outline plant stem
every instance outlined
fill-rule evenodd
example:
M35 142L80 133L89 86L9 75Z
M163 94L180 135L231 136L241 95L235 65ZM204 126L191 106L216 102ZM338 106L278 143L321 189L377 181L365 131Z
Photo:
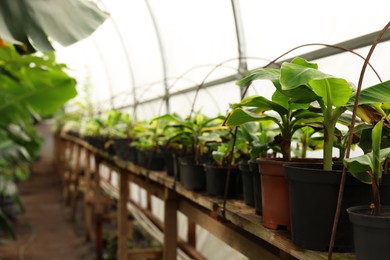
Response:
M374 173L374 175L372 181L373 200L374 207L373 211L373 215L378 216L380 215L381 209L380 197L379 188L377 177Z
M332 161L333 143L333 139L335 131L335 122L330 121L329 125L324 125L324 139L323 156L324 170L329 171L333 170L332 169Z

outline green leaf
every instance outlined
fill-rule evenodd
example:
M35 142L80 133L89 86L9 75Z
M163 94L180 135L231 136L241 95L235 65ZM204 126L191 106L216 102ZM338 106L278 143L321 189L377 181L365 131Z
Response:
M241 87L245 87L250 85L254 80L269 80L273 82L275 86L279 85L280 71L279 69L265 68L261 68L256 70L249 72L247 76L246 76L242 79L238 81L237 80L237 85Z
M380 149L381 145L382 134L383 120L380 120L375 126L372 131L372 152L353 158L344 159L344 164L348 169L354 177L365 183L371 184L374 175L376 175L378 180L380 180L382 175L382 166L384 162L390 154L390 148Z
M319 79L310 81L309 84L317 96L321 97L325 104L332 104L332 106L339 107L346 105L349 100L352 93L352 89L349 84L345 79L338 78L334 78L330 77L330 78Z
M301 103L296 103L294 102L296 99L292 97L287 96L283 93L278 90L276 90L272 96L272 101L282 106L287 110L291 111L299 109L305 109L309 108L310 104L309 102Z
M362 89L359 99L359 105L369 104L373 104L377 103L382 104L382 103L386 104L390 103L390 80ZM355 101L356 95L355 93L354 95L352 95L348 103L348 106L353 106Z
M380 180L382 171L381 167L380 152L381 140L382 136L383 120L380 120L374 127L372 131L372 148L373 164L372 168L373 174L377 175Z
M40 1L30 0L5 0L0 2L0 35L8 42L19 45L23 44L24 52L34 52L35 48L42 51L51 51L53 48L48 38L55 40L64 46L70 45L87 37L101 25L106 20L107 15L98 8L97 5L89 1L77 0L69 0L65 1L59 0Z
M288 113L287 109L281 105L275 102L271 101L266 98L262 96L252 96L250 97L244 98L240 103L232 105L233 108L240 107L254 107L258 113L271 110L276 111L278 114L283 115Z
M237 108L230 112L226 121L226 125L232 127L241 125L248 122L264 120L272 120L276 122L277 123L279 122L276 118L266 115L261 114L261 115L239 108Z

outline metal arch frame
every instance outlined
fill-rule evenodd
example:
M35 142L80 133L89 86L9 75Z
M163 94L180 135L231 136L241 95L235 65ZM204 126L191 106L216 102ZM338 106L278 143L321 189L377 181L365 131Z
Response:
M124 39L115 20L113 16L110 16L109 20L110 19L117 35L125 57L125 61L127 65L130 78L130 81L132 85L133 101L134 102L133 109L133 117L136 121L136 115L135 111L137 106L137 102L135 86L136 85L135 80L135 76L134 74L132 65L129 52L127 50ZM98 0L101 5L106 9L108 10L107 6L104 4L103 0Z
M239 59L239 69L237 73L205 83L201 88L206 88L225 83L231 82L239 79L242 75L243 70L247 65L245 56L246 50L244 33L239 5L239 1L235 0L231 0L233 15L234 15L237 39ZM165 94L139 102L134 94L134 103L124 107L133 107L134 111L138 105L145 104L160 100L165 100L167 109L169 113L169 97L176 96L195 91L198 89L198 85L191 86L185 89L170 93L167 78L166 60L164 48L161 38L160 32L155 19L153 11L150 5L149 0L145 0L149 12L151 17L156 34L160 50L164 78ZM378 35L379 31L378 31L335 44L352 50L364 47L370 46L377 35ZM329 47L325 47L323 48L300 55L299 56L308 60L313 60L331 56L345 52L341 50ZM115 22L112 22L117 32L118 37L120 38L123 49L126 54L126 58L130 68L131 68L130 59L118 28L115 26ZM387 31L380 42L390 41L390 31ZM135 93L135 86L134 77L132 77L133 90ZM288 61L285 59L278 62ZM103 0L97 0L100 2Z
M353 50L365 47L370 46L375 38L379 33L379 31L371 33L356 38L335 44L342 47ZM344 53L342 50L329 47L325 47L317 50L306 53L299 56L308 60L314 60L335 55L337 54ZM228 76L211 81L205 83L201 88L206 88L225 83L231 82L239 79L241 76L239 73L228 75ZM167 97L175 96L198 90L198 85L187 88L179 91L170 93ZM166 94L165 96L160 96L146 100L139 103L144 104L167 98ZM381 43L388 41L390 41L390 31L387 31L382 38ZM278 61L279 64L290 59L283 59L285 60Z
M169 92L169 88L167 80L167 66L165 52L164 46L162 42L160 31L156 21L154 13L151 6L149 2L149 0L145 0L145 3L149 12L155 31L160 51L161 60L163 72L165 92L165 95L161 98L165 100L167 113L171 112L170 111L169 99L170 95Z
M242 21L242 17L238 0L231 0L233 14L234 18L236 33L238 49L239 59L239 70L238 68L239 73L243 75L246 74L247 70L247 60L244 58L247 56L246 51L245 37L244 33L244 29Z
M105 58L98 44L94 39L92 35L90 38L96 50L99 57L103 64L103 68L104 68L108 84L109 88L110 96L109 102L110 100L110 107L113 108L114 106L112 98L113 96L113 87L112 78L111 78L107 64L107 62L105 62Z

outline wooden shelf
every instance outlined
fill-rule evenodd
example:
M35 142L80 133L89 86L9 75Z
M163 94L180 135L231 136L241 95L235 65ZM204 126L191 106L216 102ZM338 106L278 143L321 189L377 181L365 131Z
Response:
M93 147L81 139L65 135L61 139L75 143L87 149L101 159L102 164L119 173L127 174L130 181L135 183L146 189L149 192L165 200L167 190L175 196L174 199L178 201L178 210L191 215L189 217L197 223L207 229L211 232L234 248L249 256L259 250L263 250L266 255L268 251L277 258L291 259L291 258L312 260L319 259L327 259L327 252L320 252L302 249L293 244L290 238L290 232L286 230L272 230L265 228L262 224L262 217L255 214L255 209L246 205L240 200L227 200L226 207L225 216L222 216L223 206L223 199L209 196L204 193L190 191L184 188L179 182L175 182L174 178L169 176L163 171L160 172L147 170L131 163L123 161ZM109 191L111 196L118 198L120 197L119 187L115 187L107 183L102 183L104 189ZM333 253L333 259L355 259L354 253ZM214 228L206 223L210 221L218 226L218 230L209 230ZM237 236L233 241L229 238L223 237L228 233ZM240 237L245 243L235 241ZM209 219L204 224L206 217Z

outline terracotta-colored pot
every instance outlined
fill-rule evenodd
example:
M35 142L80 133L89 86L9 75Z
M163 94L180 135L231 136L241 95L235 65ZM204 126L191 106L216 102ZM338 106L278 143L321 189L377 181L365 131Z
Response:
M285 177L283 164L287 162L285 160L279 159L258 158L257 161L259 165L259 171L261 180L262 202L262 216L263 224L266 228L275 229L282 227L289 228L290 226L290 213L289 200L288 183Z
M261 180L262 204L262 214L263 226L270 229L286 228L290 230L290 211L289 186L287 179L285 177L285 170L284 165L286 161L281 158L257 158L257 162L259 166L259 171ZM296 158L288 161L290 163L315 162L319 163L323 161L311 158L306 158L300 159Z

